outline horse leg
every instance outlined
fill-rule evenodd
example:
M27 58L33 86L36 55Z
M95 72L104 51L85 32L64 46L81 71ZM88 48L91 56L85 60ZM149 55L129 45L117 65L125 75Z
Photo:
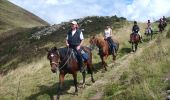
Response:
M136 43L135 46L135 52L136 52L138 47L138 43Z
M79 95L78 94L78 90L77 85L77 74L76 71L73 75L72 73L74 80L75 90L75 94Z
M107 66L106 62L104 61L104 57L100 56L100 57L102 61L102 65L105 69L106 72L107 70L106 66Z
M132 52L136 51L134 49L134 44L133 42L131 46Z
M90 75L91 73L91 81L94 83L95 82L93 76L93 70L91 66L93 65L91 64L87 64L88 72Z
M83 80L83 88L85 88L85 82L86 72L84 71L82 72Z
M63 86L64 78L65 74L61 74L60 72L59 77L59 85L57 91L57 100L59 100L61 92L62 86Z
M106 62L103 60L103 64L104 64L105 71L107 71L107 66L108 66Z

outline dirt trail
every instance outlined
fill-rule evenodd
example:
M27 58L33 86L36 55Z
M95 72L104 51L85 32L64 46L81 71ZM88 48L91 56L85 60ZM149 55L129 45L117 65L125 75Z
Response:
M71 95L69 95L74 92L74 87L72 87L66 92L71 93L68 95L69 94L64 95L64 93L61 97L62 100L64 99L68 99L66 98L71 97L70 100L84 100L88 97L87 94L87 93L91 92L94 94L90 96L91 98L89 99L94 100L101 100L103 95L103 91L105 87L107 84L117 80L119 80L120 77L125 70L128 69L128 66L132 60L133 61L136 57L138 57L142 54L143 50L149 47L154 43L156 39L155 39L151 41L148 42L150 43L145 43L145 46L141 46L141 44L139 44L139 47L137 51L138 52L132 53L127 54L120 58L116 60L116 63L114 65L112 64L109 65L108 70L109 71L103 72L100 69L100 71L94 74L95 83L92 83L90 77L86 78L86 84L90 85L89 86L85 85L87 86L83 89L84 88L79 88L79 91L78 96ZM81 82L78 83L82 83L82 80Z

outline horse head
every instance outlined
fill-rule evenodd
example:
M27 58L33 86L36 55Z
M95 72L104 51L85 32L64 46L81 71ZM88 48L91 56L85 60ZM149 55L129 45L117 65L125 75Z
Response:
M90 38L89 42L90 44L90 48L93 49L94 49L94 48L96 44L96 37L94 36Z
M50 61L51 69L52 72L55 73L59 67L60 61L60 55L58 49L55 47L54 47L52 48L50 49L52 50L48 50L47 60L48 59Z

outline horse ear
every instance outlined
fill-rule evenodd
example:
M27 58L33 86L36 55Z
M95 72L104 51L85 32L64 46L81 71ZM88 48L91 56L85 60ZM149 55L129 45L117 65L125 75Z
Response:
M53 47L52 50L56 51L57 49L57 47Z

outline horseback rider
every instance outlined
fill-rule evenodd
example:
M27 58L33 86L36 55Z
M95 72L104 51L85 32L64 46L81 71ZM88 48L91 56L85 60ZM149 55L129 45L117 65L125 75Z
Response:
M113 42L112 37L112 33L113 35L111 27L108 25L106 25L106 28L104 30L104 35L103 33L104 39L104 40L108 40L106 41L110 44L111 48L111 52L113 52L113 53L116 57L116 44Z
M152 28L150 20L148 20L147 25L147 31L148 33L152 33Z
M132 39L132 35L139 35L140 39L140 42L142 42L142 37L140 33L139 34L140 29L138 25L137 26L137 21L134 21L134 24L132 28L132 34L130 36L130 43Z
M162 19L164 24L165 22L166 24L167 20L164 15Z
M167 25L167 19L165 17L164 15L162 19L164 27L168 26Z
M76 53L76 57L77 57L80 70L80 72L83 72L84 68L83 70L83 63L81 53L81 48L83 41L84 37L82 31L80 30L76 21L72 21L71 24L71 30L68 31L66 39L66 45L70 48L71 48L76 51L77 55Z
M159 24L163 25L163 18L160 18L159 23Z

